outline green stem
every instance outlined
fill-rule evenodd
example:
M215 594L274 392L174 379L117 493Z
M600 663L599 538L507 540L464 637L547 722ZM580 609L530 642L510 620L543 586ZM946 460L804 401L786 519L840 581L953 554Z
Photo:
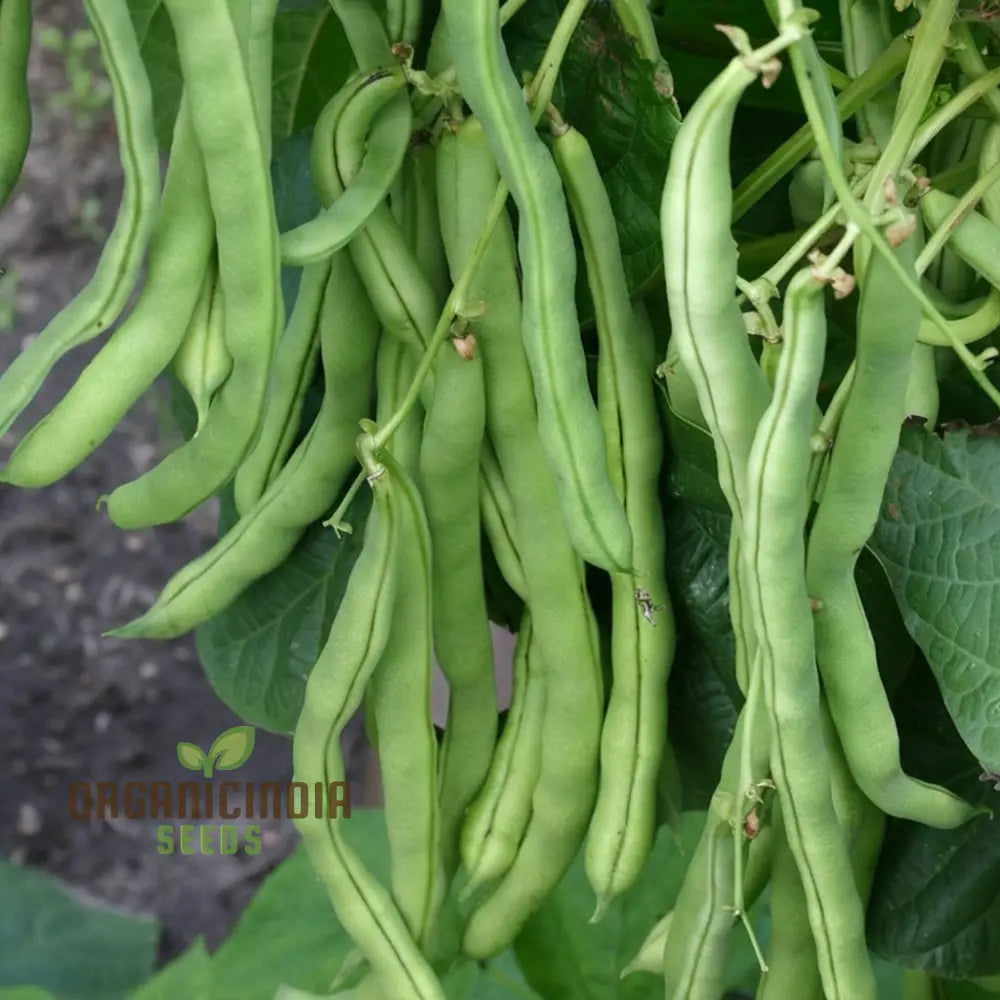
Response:
M950 123L1000 85L1000 67L980 77L962 90L936 112L926 119L914 138L905 158L903 166L910 166L931 141Z
M983 392L1000 408L1000 392L986 376L979 361L960 340L926 295L915 276L911 274L897 257L863 205L855 198L833 145L826 132L824 119L814 87L819 84L810 77L805 59L798 46L793 46L789 52L801 98L814 134L818 151L846 216L871 243L871 249L881 254L906 290L917 299L924 314L945 337ZM781 0L783 19L793 21L802 16L800 0ZM878 181L879 173L875 173L870 181L869 198L876 187L885 197L884 185ZM888 161L884 153L880 161L884 172ZM811 36L804 39L801 44L814 44ZM891 142L886 149L887 153L898 145ZM909 146L912 136L903 147L903 153ZM927 10L934 6L935 0L931 0Z
M551 101L561 65L573 35L591 0L571 0L564 9L556 28L549 42L538 69L529 86L527 94L528 102L533 108L536 125Z
M958 0L929 0L916 30L912 49L902 80L891 133L881 156L873 171L873 177L866 201L867 207L876 215L886 204L885 183L896 175L906 161L907 154L919 128L945 58L950 38L950 29L955 17Z
M968 77L974 79L984 76L988 71L986 64L977 46L969 25L959 19L952 25L952 38L955 44L954 55L962 72ZM984 102L996 119L1000 121L1000 92L991 89L983 95Z
M1000 160L977 179L973 185L963 194L951 212L929 238L925 246L916 259L915 268L918 277L923 274L944 247L969 212L973 211L976 205L993 185L1000 182Z
M738 221L785 176L814 149L816 144L811 126L807 123L777 149L770 157L739 184L734 193L732 222ZM844 121L856 113L890 82L904 70L910 50L909 44L903 36L896 38L871 67L837 96L837 107L840 120Z
M473 279L492 238L494 230L505 208L508 192L507 185L501 182L497 187L491 207L475 245L459 277L448 298L406 393L389 420L373 434L375 452L385 446L419 400L424 381L432 369L437 352L449 334L454 318L462 313L466 306L466 299Z

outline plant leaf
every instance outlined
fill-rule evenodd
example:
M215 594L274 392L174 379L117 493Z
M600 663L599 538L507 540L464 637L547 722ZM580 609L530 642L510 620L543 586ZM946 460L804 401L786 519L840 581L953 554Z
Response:
M252 725L238 725L223 732L214 740L207 755L213 762L215 767L222 770L233 770L244 764L253 751L255 739L255 731Z
M152 978L133 994L130 1000L176 1000L182 996L185 1000L212 1000L212 968L211 959L202 937L198 937L185 952L157 972Z
M43 873L0 861L0 987L32 985L52 993L59 1000L123 1000L150 976L154 965L159 927L150 917L126 916L79 902L59 882Z
M868 908L868 939L871 948L895 964L949 978L980 977L1000 973L1000 838L997 834L998 821L981 815L955 830L936 830L917 823L889 820ZM980 780L981 769L970 755L952 723L931 670L923 661L911 672L894 705L901 735L904 767L911 774L945 786L967 800L1000 811L1000 794L991 783Z
M871 546L888 574L907 629L929 662L949 712L966 745L986 771L1000 772L1000 631L991 626L1000 618L1000 563L996 557L1000 538L1000 425L952 430L942 438L923 428L911 425L904 428Z
M201 771L207 758L203 750L195 744L187 742L181 742L177 744L177 755L180 763L185 769L196 771Z

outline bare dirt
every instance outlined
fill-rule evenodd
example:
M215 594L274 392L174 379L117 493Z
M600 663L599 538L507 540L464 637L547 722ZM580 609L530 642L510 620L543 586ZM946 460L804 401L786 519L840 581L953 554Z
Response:
M103 639L102 632L146 609L170 574L214 541L215 511L206 507L181 523L147 531L120 533L95 506L97 497L148 468L177 438L169 417L165 387L160 384L142 401L92 457L62 482L41 491L0 489L0 856L47 871L94 898L133 913L153 914L162 922L161 960L175 955L200 934L214 947L226 934L258 883L295 845L295 833L287 823L264 823L262 853L229 857L157 854L154 825L136 821L72 821L68 814L68 787L73 781L179 780L187 775L177 762L176 744L184 739L206 748L217 733L239 721L214 695L198 664L192 637L164 644ZM115 216L122 184L111 107L87 110L103 83L93 57L94 76L74 97L64 55L36 46L31 68L35 120L32 145L20 187L0 217L0 264L9 274L0 280L0 369L88 281ZM29 410L0 444L1 461L18 438L59 399L101 342L73 351L48 379ZM241 771L243 780L287 780L290 776L289 742L259 731L254 755ZM81 25L80 6L67 0L39 0L36 7L35 42L54 31L67 40ZM348 755L355 787L361 787L364 753L359 735Z

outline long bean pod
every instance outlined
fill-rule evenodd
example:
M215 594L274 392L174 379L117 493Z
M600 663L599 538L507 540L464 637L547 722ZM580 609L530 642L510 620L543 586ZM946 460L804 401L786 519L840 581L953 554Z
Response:
M85 8L110 77L125 183L115 227L107 240L93 277L68 306L61 310L0 376L0 435L6 432L30 401L57 361L70 350L106 332L118 319L136 285L147 246L154 227L160 192L159 156L153 127L152 94L126 0L86 0Z
M552 158L540 139L501 40L498 5L483 1L445 0L444 7L463 96L481 120L502 177L509 187L520 215L519 250L524 281L523 332L539 413L539 426L545 451L556 473L564 515L576 548L586 560L606 569L628 569L631 561L631 538L625 514L608 475L600 422L589 389L574 300L575 256L565 200Z

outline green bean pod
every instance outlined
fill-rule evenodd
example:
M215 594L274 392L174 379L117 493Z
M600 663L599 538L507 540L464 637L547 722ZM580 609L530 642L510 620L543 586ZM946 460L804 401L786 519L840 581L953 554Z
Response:
M439 309L443 306L452 287L446 258L441 238L438 217L436 169L436 148L426 134L414 135L402 169L402 217L400 225L429 284L435 294Z
M738 881L738 839L742 837L742 817L747 789L742 787L742 773L746 770L745 749L749 747L751 769L756 770L766 762L768 727L760 685L755 685L739 715L733 737L724 759L720 779L711 801L706 822L677 896L662 953L662 966L667 1000L717 1000L723 994L734 919L734 890L743 891L747 881Z
M351 157L341 157L351 178L340 195L317 217L281 235L280 244L282 260L285 265L302 266L320 261L347 244L365 224L377 207L383 203L391 184L400 171L410 138L412 115L410 104L403 93L406 83L402 70L398 67L369 73L360 87L345 86L352 91L349 99L344 100L334 127L335 148L347 151Z
M458 864L459 832L465 811L484 781L492 759L497 730L497 707L492 642L482 570L480 510L480 460L485 422L485 397L481 358L476 355L474 336L464 337L461 350L447 343L437 357L434 394L425 418L420 457L420 479L430 531L431 545L434 653L449 687L448 717L439 765L439 795L441 806L441 840L446 874L450 880Z
M423 0L386 0L386 24L389 37L392 41L412 45L416 44L419 37L423 11Z
M806 1000L825 1000L812 930L809 922L807 900L793 854L782 832L775 854L770 894L771 934L767 955L767 971L763 973L756 994L756 1000L784 1000L792 996Z
M332 261L328 258L303 269L296 299L287 325L279 341L271 373L266 409L258 437L235 475L234 498L237 510L241 515L249 511L281 471L298 430L304 399L315 374L320 352L320 319L331 275ZM341 260L336 267L338 274L344 270L345 265Z
M878 670L875 645L854 579L856 560L874 530L903 420L912 355L920 322L920 306L910 295L901 295L895 274L881 254L870 256L861 289L855 375L830 456L824 490L809 535L806 566L808 594L818 609L814 615L817 660L830 710L854 778L867 796L887 814L942 828L953 828L967 821L976 811L949 791L906 776L900 764L898 731ZM906 243L895 252L912 268L914 248Z
M743 886L744 906L748 910L755 904L770 880L773 860L774 837L773 824L768 824L761 829L750 843L747 853L747 862L744 872ZM634 957L622 970L621 979L638 970L662 975L666 941L673 921L673 911L669 911L653 926Z
M295 780L309 784L341 781L345 778L340 739L343 728L358 709L366 687L389 641L399 583L398 549L404 527L392 473L375 466L370 481L375 501L365 529L365 543L351 576L328 639L308 679L304 703L297 724L293 748ZM309 815L295 821L314 867L329 896L340 923L367 959L386 994L405 1000L444 1000L444 993L387 891L371 874L341 836L341 818Z
M200 295L183 340L173 360L173 369L178 381L188 393L195 407L197 418L196 434L204 424L212 398L227 378L232 368L232 360L227 351L224 338L224 304L221 289L217 282L217 267L213 262L206 274Z
M513 863L531 816L533 794L539 774L543 736L545 700L545 668L533 634L530 612L523 613L515 650L512 696L505 724L482 787L467 812L461 834L461 854L467 877L462 897L468 898L483 886L505 875Z
M521 563L513 501L491 444L484 440L481 462L480 492L482 523L495 559L506 582L521 599L525 599L527 588Z
M99 446L174 357L186 333L213 250L215 234L202 155L191 125L189 97L183 94L175 126L159 215L152 238L145 283L131 313L82 371L69 391L20 441L0 479L25 488L46 486L64 477Z
M658 776L666 735L666 684L677 638L665 574L665 532L659 498L659 482L663 445L653 383L655 345L652 328L645 312L631 304L613 210L587 139L574 128L557 129L553 150L584 251L588 282L595 307L600 350L598 364L598 406L603 428L610 476L627 517L634 544L632 571L612 573L612 686L602 734L600 783L586 848L586 874L598 898L595 920L612 900L633 885L647 860L654 836Z
M0 210L5 205L20 176L31 138L32 120L27 74L31 44L32 18L31 0L0 0L0 108L4 109L0 124Z
M992 288L987 296L979 300L976 308L967 315L952 319L946 321L954 334L963 343L970 344L989 336L1000 326L1000 289ZM951 347L951 341L941 333L935 325L923 316L918 332L918 343L933 347Z
M994 167L1000 160L1000 122L994 122L987 130L984 136L980 154L979 172L981 176ZM1000 226L1000 186L994 184L984 194L982 200L982 207L984 215L995 225Z
M569 538L552 469L541 443L531 377L521 336L521 312L513 237L509 221L501 219L469 291L468 302L483 304L474 324L485 370L487 430L512 498L529 607L540 654L546 666L545 707L541 768L532 803L533 812L514 864L489 898L471 916L463 944L467 952L476 957L494 954L506 947L564 874L582 844L596 792L603 699L603 681L595 625L584 585L583 568ZM483 128L475 118L466 120L455 134L443 134L437 154L441 227L453 279L460 274L476 242L497 188L497 172Z
M166 7L173 21L184 80L190 89L192 121L205 158L210 200L216 223L221 287L226 298L226 343L234 363L232 373L215 400L202 431L141 477L116 489L108 499L108 513L114 523L123 528L146 527L178 520L210 497L231 479L256 437L263 412L275 340L280 292L277 232L272 188L256 118L254 101L234 23L226 4L205 5L195 0L168 0ZM233 176L241 176L241 184L233 185Z
M744 602L741 557L743 507L746 491L746 466L754 430L770 399L770 386L751 350L742 314L732 293L737 283L737 250L730 231L730 212L718 209L730 205L732 189L729 167L730 134L736 107L745 89L756 79L760 67L749 57L736 57L699 97L675 137L661 206L661 224L667 293L672 327L671 345L695 387L702 415L713 438L719 482L733 515L729 560L731 587L730 613L736 638L736 674L742 690L747 691L755 643Z
M368 695L378 734L377 742L390 853L392 894L412 934L425 953L432 945L436 918L445 890L440 841L441 818L436 789L437 741L429 711L432 674L432 612L431 539L423 504L415 484L394 458L387 454L379 456L392 478L398 498L399 538L396 557L402 586L397 588L391 629L383 654L369 682Z
M747 507L745 555L751 605L772 729L771 763L788 840L802 881L823 985L829 998L876 998L875 980L865 944L863 908L851 875L850 862L833 803L832 778L821 722L820 691L810 603L805 581L805 522L808 511L807 483L815 402L825 357L826 327L823 293L825 284L807 267L794 276L784 298L784 343L773 400L757 428L748 465L749 494Z
M501 39L498 5L464 0L444 0L442 7L446 17L463 96L480 118L504 182L509 186L519 213L519 250L523 282L523 338L532 373L543 445L556 475L564 516L575 547L584 559L604 569L626 570L631 566L632 544L627 519L610 480L600 423L589 388L573 292L575 285L575 255L565 199L551 156L538 135Z
M117 636L173 639L223 611L247 586L282 564L308 527L330 510L354 464L358 422L368 414L375 371L375 353L379 326L348 255L344 250L333 258L319 322L324 379L324 396L315 421L282 470L253 507L206 553L185 566L167 583L154 605L143 616L112 632Z
M33 397L58 360L70 350L106 332L117 321L135 287L156 218L160 192L159 153L154 132L151 90L126 0L85 0L85 8L109 74L125 184L117 219L105 245L93 277L68 306L61 310L0 376L0 435L6 432ZM16 15L16 3L3 2Z
M938 384L935 354L935 348L918 342L914 350L905 399L905 410L908 417L922 417L931 430L936 426L940 407L940 393Z
M973 211L966 214L950 236L947 244L956 254L995 288L1000 289L1000 226L982 214ZM959 201L955 196L933 188L927 191L921 199L920 206L925 221L932 230L940 228Z
M350 252L383 324L391 334L412 347L422 348L429 338L439 315L438 298L407 244L404 234L387 206L382 203L371 213L365 226L349 244ZM333 138L336 115L335 105L331 101L321 114L314 131L311 162L313 179L322 205L328 206L341 196L352 175L340 173L342 165L336 158ZM385 51L389 48L383 30L370 6L365 17L345 19L345 25L366 27L365 39L348 32L355 56L365 73L378 68L379 53L384 49L378 41L380 32ZM353 7L349 0L340 0L334 8Z

